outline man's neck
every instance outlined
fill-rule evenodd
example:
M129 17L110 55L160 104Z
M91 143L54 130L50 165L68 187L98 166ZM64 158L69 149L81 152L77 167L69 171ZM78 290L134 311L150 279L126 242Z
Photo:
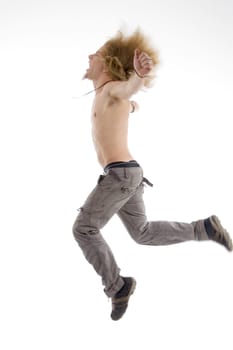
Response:
M110 75L106 73L102 73L100 77L98 79L94 80L93 81L94 88L97 89L102 85L106 83L107 81L111 81L113 79L109 76Z
M100 93L103 87L107 84L113 81L113 80L109 78L108 80L102 80L102 84L99 80L98 83L94 84L95 88L94 90L96 94Z

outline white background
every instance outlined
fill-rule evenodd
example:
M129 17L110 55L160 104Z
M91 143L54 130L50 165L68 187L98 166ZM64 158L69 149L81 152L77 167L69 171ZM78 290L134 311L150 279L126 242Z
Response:
M185 0L103 1L6 1L0 0L0 115L1 180L0 277L0 347L4 350L98 349L109 350L138 348L164 350L233 349L232 318L233 310L232 255L220 246L211 242L200 243L192 242L166 247L147 247L135 245L116 216L101 230L114 253L122 274L135 276L138 284L126 315L117 323L110 319L111 303L104 294L100 278L86 261L72 235L72 226L81 205L94 186L102 170L97 162L90 134L90 111L93 94L81 99L72 98L92 89L91 82L81 80L88 63L88 55L97 49L123 25L129 32L139 25L150 38L160 53L160 63L154 88L146 93L142 92L135 98L140 105L140 112L130 116L129 149L144 169L144 174L155 186L146 188L144 197L149 220L173 220L187 222L217 214L229 232L233 232L232 213L233 186L232 155L233 143L232 139L233 43L233 6L231 0Z

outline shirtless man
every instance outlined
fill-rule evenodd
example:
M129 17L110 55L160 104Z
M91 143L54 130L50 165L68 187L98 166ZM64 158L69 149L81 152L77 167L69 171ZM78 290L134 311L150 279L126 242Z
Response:
M136 105L134 101L129 102L129 98L139 90L143 85L143 81L135 73L129 81L123 82L112 81L106 69L105 70L102 55L102 49L100 48L96 53L89 56L90 63L90 67L87 71L86 76L89 79L93 80L94 87L97 88L92 110L92 130L93 140L99 162L104 167L111 162L120 161L128 161L133 159L133 158L128 148L128 142L127 138L128 130L128 120L129 112L135 111ZM138 71L145 74L150 72L152 61L147 55L136 50L135 55L134 63L136 67L143 63L142 68L138 67Z
M126 38L122 33L106 42L97 52L89 56L89 66L84 77L93 81L95 96L92 109L92 130L93 140L99 163L104 168L104 175L100 175L96 186L81 208L73 227L73 234L88 261L92 264L97 273L102 277L102 281L106 295L112 299L112 307L111 318L118 321L126 311L129 299L137 285L134 278L121 276L119 268L109 247L102 236L100 231L114 214L117 214L122 221L130 235L137 243L147 245L165 245L194 240L209 240L216 241L232 252L232 241L226 230L222 227L218 218L214 215L206 219L195 221L189 224L177 222L157 221L147 222L143 197L144 183L152 185L143 175L143 171L141 167L129 151L127 138L129 113L133 112L138 108L135 102L130 101L131 97L148 84L153 78L153 69L158 62L156 52L151 49L142 33L138 31Z

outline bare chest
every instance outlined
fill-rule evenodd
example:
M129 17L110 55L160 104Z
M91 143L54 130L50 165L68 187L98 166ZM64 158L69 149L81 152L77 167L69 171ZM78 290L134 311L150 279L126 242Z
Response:
M105 97L105 98L100 94L101 95L97 95L93 102L91 113L92 122L94 122L98 119L99 121L105 118L106 116L109 112L109 108L110 108L112 104L111 99Z

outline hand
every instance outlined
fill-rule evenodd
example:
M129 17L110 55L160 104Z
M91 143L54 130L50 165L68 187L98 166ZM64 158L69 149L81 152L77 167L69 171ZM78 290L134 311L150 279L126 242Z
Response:
M153 67L153 62L149 55L148 55L144 52L142 52L138 49L136 49L134 55L134 59L133 63L134 65L134 69L137 75L142 78L148 75L151 71Z

